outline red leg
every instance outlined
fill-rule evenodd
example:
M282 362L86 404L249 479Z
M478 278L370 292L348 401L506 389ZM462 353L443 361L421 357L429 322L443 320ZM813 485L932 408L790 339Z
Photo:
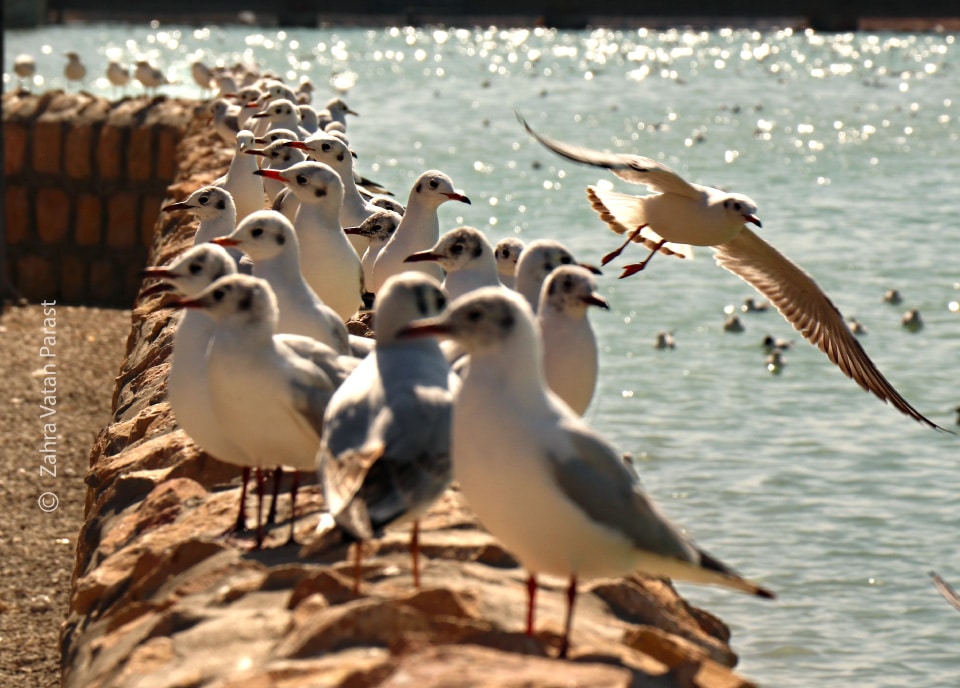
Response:
M242 470L242 487L237 517L234 526L227 530L223 536L240 535L246 531L245 518L245 511L247 491L247 485L250 474L250 468L245 466Z
M641 271L645 268L647 264L652 258L666 242L666 240L661 239L656 245L645 259L639 263L626 265L622 273L619 278L621 279L628 277Z
M267 525L274 525L276 521L278 494L279 496L279 489L283 472L282 467L278 466L274 472L274 481L272 493L272 500L270 508L267 515L266 522Z
M261 549L264 537L263 529L262 512L264 491L263 476L261 468L257 466L256 471L256 477L258 496L257 516L256 537L256 542L255 549Z
M414 585L416 589L420 589L419 555L419 521L414 521L411 531L410 551L411 550Z
M533 637L534 633L535 599L537 590L537 585L536 574L531 573L528 578L527 583L528 605L527 614L526 635Z
M362 563L362 548L363 542L362 540L355 543L354 558L354 579L353 594L358 597L360 593L360 583Z
M296 500L299 484L299 471L294 471L292 475L291 496L290 533L285 545L298 544L295 538L296 506Z
M642 224L629 234L626 240L615 250L603 256L601 263L603 267L620 255L627 246L638 237L642 229L646 227L646 224Z
M569 646L569 641L572 624L573 611L577 593L577 576L571 576L569 585L567 591L567 612L565 621L564 632L559 657L566 658Z

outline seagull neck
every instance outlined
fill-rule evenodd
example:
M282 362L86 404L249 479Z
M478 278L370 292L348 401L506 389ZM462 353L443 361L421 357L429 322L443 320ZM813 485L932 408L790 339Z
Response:
M236 209L232 208L212 218L201 220L194 239L194 245L210 242L214 238L232 234L236 225Z
M304 229L308 232L320 228L339 229L342 233L339 217L339 206L334 207L332 203L308 203L300 199L300 208L297 215L295 226L299 237Z
M464 382L464 393L471 383L494 391L499 399L508 398L515 404L529 410L535 411L549 407L542 358L536 342L522 346L506 347L497 351L471 353L470 373Z

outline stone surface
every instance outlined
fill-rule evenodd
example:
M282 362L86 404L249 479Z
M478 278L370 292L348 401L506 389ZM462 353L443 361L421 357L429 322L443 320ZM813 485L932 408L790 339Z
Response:
M413 589L407 527L363 544L361 594L353 595L353 547L315 533L324 501L315 476L303 475L295 531L299 545L285 545L291 501L284 489L279 497L278 525L268 528L264 549L254 552L250 536L223 537L236 516L240 471L199 451L177 426L164 397L172 337L179 315L168 307L170 296L158 296L135 304L126 354L114 390L112 423L103 429L92 448L84 524L78 543L71 607L62 632L63 684L66 688L110 686L238 688L319 687L559 686L740 688L751 685L730 669L736 661L726 628L710 615L690 608L668 582L638 578L585 582L580 589L569 662L557 659L565 605L565 581L542 577L535 637L523 634L527 574L493 537L482 530L458 491L453 487L421 522L422 588ZM177 200L222 173L229 157L213 133L193 127L178 154L178 180L167 189L167 203ZM162 264L189 245L194 226L188 218L162 217L157 220L150 264ZM252 523L256 499L249 500L247 518Z

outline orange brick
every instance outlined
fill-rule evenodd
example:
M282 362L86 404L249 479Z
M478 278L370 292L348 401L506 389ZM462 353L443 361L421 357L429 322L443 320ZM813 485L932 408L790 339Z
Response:
M56 244L63 240L69 228L70 208L70 198L61 188L44 188L37 191L36 198L36 211L37 231L41 240L46 244Z
M171 127L164 127L158 131L156 159L156 178L168 182L173 180L177 171L177 149L181 136L181 131Z
M101 243L102 211L102 205L99 197L88 194L83 194L77 198L77 213L74 228L75 243L82 246L97 245Z
M5 202L6 241L8 245L16 245L29 240L31 227L30 216L30 203L29 192L26 187L8 185L6 189Z
M156 225L164 199L162 195L152 196L147 195L141 199L141 244L146 247L151 247L154 239Z
M28 139L28 133L26 127L18 123L4 122L3 127L5 174L7 178L13 175L18 175L24 173L24 162Z
M139 225L137 213L137 199L134 194L124 192L115 194L109 198L107 214L107 245L112 248L128 247L136 244Z
M33 168L36 173L60 174L60 166L61 152L62 122L58 120L49 121L38 120L35 124L33 140Z
M59 293L56 268L53 259L37 255L23 255L17 261L16 286L21 295L32 302L53 298L59 298Z
M96 148L96 165L99 176L103 179L118 179L125 175L123 153L125 148L124 137L126 130L112 125L108 124L101 129Z
M61 269L61 286L63 299L71 303L84 303L86 299L86 267L84 261L74 255L67 254L62 256Z
M92 173L91 159L94 136L94 128L88 124L69 128L64 142L65 154L64 165L67 176L76 179L88 179Z
M152 173L152 162L153 130L145 127L139 127L131 130L127 153L128 175L131 180L142 181L151 179Z

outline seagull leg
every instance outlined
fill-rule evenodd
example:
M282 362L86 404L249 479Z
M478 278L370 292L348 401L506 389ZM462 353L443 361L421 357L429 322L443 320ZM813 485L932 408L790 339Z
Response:
M279 492L279 488L283 471L281 466L278 466L274 472L274 481L271 506L268 512L266 522L267 525L274 525L276 521L277 507L277 503Z
M526 624L526 635L533 637L534 633L534 624L535 600L537 589L537 583L536 574L531 573L527 580L527 588L528 604Z
M641 271L645 268L647 264L652 258L666 242L666 239L661 239L651 251L649 255L640 263L625 265L623 272L619 277L621 279L628 277Z
M604 266L619 256L626 247L639 236L641 230L647 226L647 224L642 224L629 234L626 240L618 248L604 256L601 261L601 265Z
M415 588L420 589L419 554L419 521L414 521L411 530L410 548L412 560L413 579Z
M299 471L294 471L292 476L291 495L290 533L285 545L298 544L295 538L295 525L296 513L295 509L297 492L299 485Z
M565 622L563 638L559 655L561 659L566 658L569 647L569 640L572 624L573 611L577 593L577 576L571 576L569 585L567 591L567 612Z
M247 491L247 485L250 474L250 467L244 467L242 471L242 487L237 517L234 526L227 530L223 536L238 535L246 532L245 517L245 506Z
M354 556L354 578L353 593L356 597L360 595L360 583L362 564L362 551L363 541L359 540L355 545Z
M262 546L264 537L263 529L262 514L263 501L264 491L263 476L261 468L257 466L256 471L256 476L258 496L257 517L256 538L255 549L259 550Z

